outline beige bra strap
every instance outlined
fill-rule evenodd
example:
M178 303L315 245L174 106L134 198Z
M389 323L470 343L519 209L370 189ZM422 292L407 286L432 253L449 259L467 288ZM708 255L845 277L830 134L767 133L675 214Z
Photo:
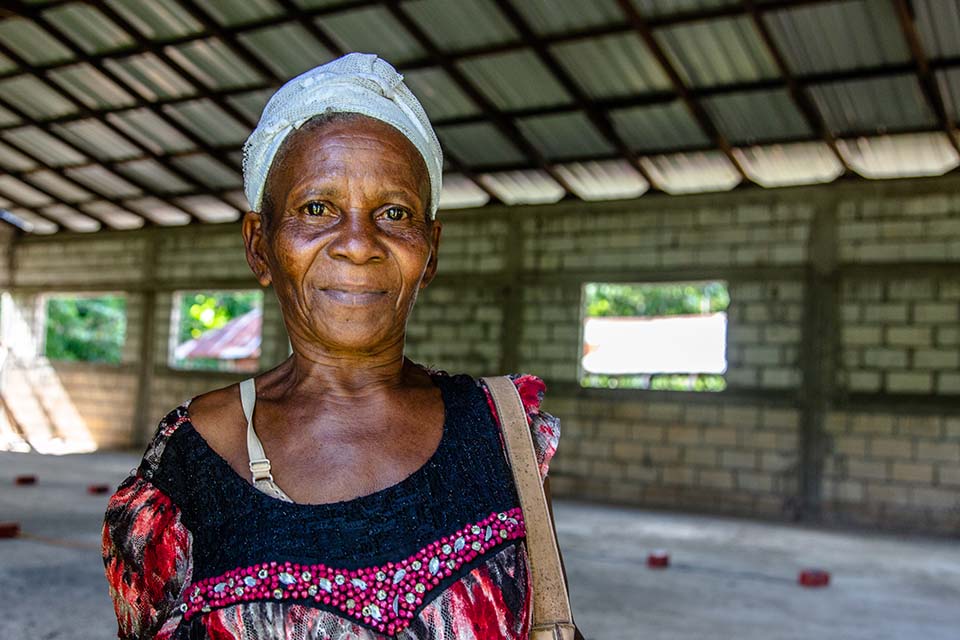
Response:
M265 453L261 442L255 432L253 424L253 414L256 396L255 382L253 377L240 382L241 403L247 422L247 445L249 464L254 486L258 489L269 495L288 502L293 502L275 483L271 471L271 464Z
M533 589L532 618L530 638L534 640L573 640L575 631L558 549L538 467L531 434L519 394L512 380L507 377L482 378L491 393L500 421L526 527L527 551L530 564Z

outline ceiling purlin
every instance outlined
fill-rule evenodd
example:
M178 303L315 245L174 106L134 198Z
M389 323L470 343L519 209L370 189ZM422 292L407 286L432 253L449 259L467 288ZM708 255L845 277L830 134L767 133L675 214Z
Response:
M536 34L508 0L494 0L497 6L526 43L530 46L555 78L574 99L574 110L583 111L596 128L630 165L643 176L651 189L660 190L640 161L639 155L629 147L615 130L606 112L599 109L595 105L552 54L540 37Z
M945 107L944 103L916 28L913 10L905 0L896 0L894 2L902 32L907 43L913 59L913 63L922 91L938 122L954 149L960 153L960 145L954 132L954 124L951 116Z
M740 174L744 181L751 182L746 172L732 152L732 147L710 118L706 111L686 86L677 71L670 62L646 22L629 0L617 0L618 5L634 29L640 36L669 79L680 98L706 135L725 156Z
M458 86L480 109L487 117L531 162L537 168L541 170L563 188L569 198L574 193L570 186L544 157L523 135L512 120L508 118L498 109L466 77L454 63L453 59L441 50L409 16L401 7L397 0L383 0L383 3L390 12L420 45L434 61L434 65L442 67Z
M753 0L743 0L743 4L746 9L768 52L775 63L794 103L807 122L811 129L824 141L846 172L850 173L851 169L837 147L836 140L819 111L792 73L782 53L773 38Z

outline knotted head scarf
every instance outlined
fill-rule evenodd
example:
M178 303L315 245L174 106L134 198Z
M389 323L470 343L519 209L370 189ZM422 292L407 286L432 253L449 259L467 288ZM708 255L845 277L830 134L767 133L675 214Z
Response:
M387 62L372 54L351 53L306 72L288 81L267 102L258 124L244 144L243 169L245 194L252 211L261 211L267 175L277 153L286 137L313 117L329 113L357 113L385 122L400 131L417 149L425 161L431 185L430 217L435 218L440 196L443 163L441 147L427 116L419 101L403 82L403 77Z

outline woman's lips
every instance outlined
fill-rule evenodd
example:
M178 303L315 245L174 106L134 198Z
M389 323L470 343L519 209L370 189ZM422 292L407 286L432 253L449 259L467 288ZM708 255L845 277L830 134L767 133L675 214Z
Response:
M320 291L333 300L341 304L353 306L360 306L378 302L384 298L387 292L365 289L343 288L325 288Z

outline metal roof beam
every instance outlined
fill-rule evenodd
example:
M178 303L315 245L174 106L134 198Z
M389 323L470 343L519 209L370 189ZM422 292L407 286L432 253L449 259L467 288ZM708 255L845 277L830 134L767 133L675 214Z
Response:
M706 135L725 156L740 174L744 181L749 181L749 177L733 153L731 146L724 136L717 128L706 111L685 85L679 74L670 62L646 22L629 0L616 0L621 10L659 64L671 82L678 95Z
M960 153L960 145L955 134L953 119L947 111L916 28L913 10L906 0L894 0L899 22L902 32L911 52L915 69L923 94L954 149Z

